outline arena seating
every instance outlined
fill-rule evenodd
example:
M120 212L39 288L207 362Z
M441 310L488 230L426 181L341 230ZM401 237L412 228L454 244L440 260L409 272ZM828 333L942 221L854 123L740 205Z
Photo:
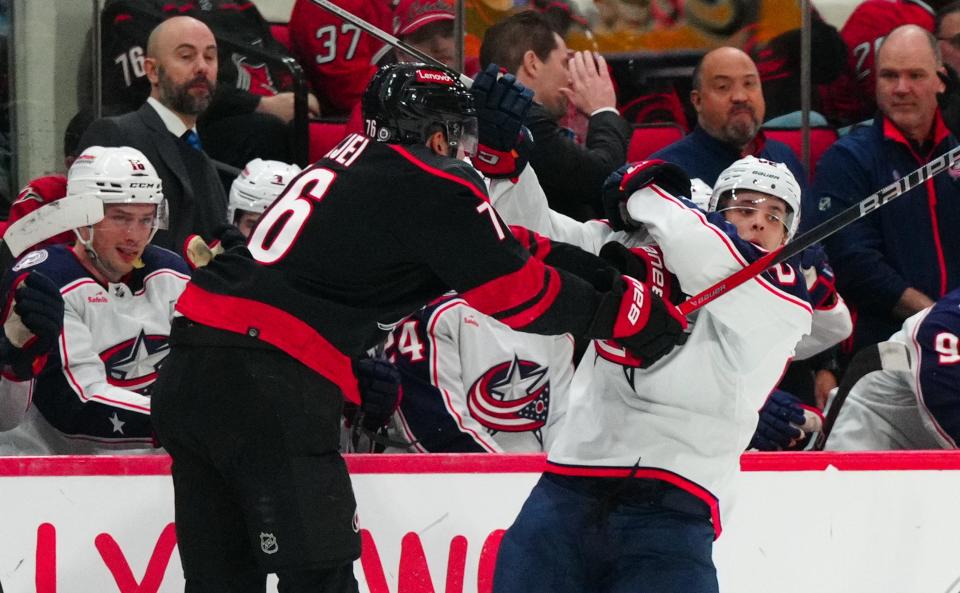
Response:
M816 165L824 153L838 138L837 131L831 127L811 127L810 132L810 164L808 173L811 180L815 172ZM796 128L764 128L763 131L766 137L777 140L786 144L794 151L798 158L802 160L802 129Z
M635 124L628 148L626 159L630 162L645 159L658 150L682 138L685 134L684 130L680 125L673 123L658 123L654 124Z

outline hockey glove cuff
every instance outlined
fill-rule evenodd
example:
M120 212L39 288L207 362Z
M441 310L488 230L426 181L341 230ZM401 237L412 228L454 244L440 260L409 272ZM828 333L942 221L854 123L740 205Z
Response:
M218 245L222 247L222 251L228 251L240 247L245 247L247 243L247 239L236 225L228 224L222 224L216 228L213 232L214 241L210 245L212 249Z
M599 307L589 330L591 337L612 338L642 360L641 368L647 368L671 351L679 342L687 325L686 320L676 307L662 300L639 281L628 276L621 276L615 283L613 288L604 298Z
M400 373L396 366L384 359L370 358L355 360L353 365L361 396L360 415L357 423L364 429L375 432L387 424L394 412L398 409L402 394L402 390Z
M639 226L625 214L626 201L634 192L654 183L672 195L688 197L691 195L691 182L686 173L679 166L657 159L624 165L609 176L604 183L602 197L605 214L615 230L633 229Z
M484 144L482 140L478 145L477 154L472 160L474 167L485 176L492 179L510 179L515 181L527 165L533 148L533 141L532 136L528 129L523 127L520 132L514 148L507 150L500 150Z
M677 277L665 268L662 249L655 245L649 245L633 248L628 248L616 241L605 244L601 249L599 255L622 274L641 280L653 293L661 297L665 301L677 306L684 299Z
M809 302L817 309L828 309L834 306L837 302L838 297L835 286L835 277L824 250L820 245L816 244L802 252L800 259L802 272L806 281L809 297Z

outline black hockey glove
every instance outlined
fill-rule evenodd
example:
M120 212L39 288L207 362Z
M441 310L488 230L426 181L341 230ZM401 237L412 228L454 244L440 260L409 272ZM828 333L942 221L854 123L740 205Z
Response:
M216 228L213 232L214 241L210 244L211 250L218 244L222 247L224 252L239 247L245 247L247 243L247 239L237 227L231 224L222 224Z
M532 137L523 125L526 115L532 104L533 92L517 81L513 74L504 74L501 78L499 67L495 64L491 64L475 78L470 91L475 100L478 120L478 151L473 161L476 168L488 178L516 178L527 164L529 152L532 148Z
M356 423L364 429L375 432L386 425L398 407L402 396L401 378L400 373L396 366L384 359L376 358L365 358L354 361L353 365L361 397L361 403Z
M819 431L822 421L822 417L819 411L803 405L797 397L785 391L775 389L760 410L758 426L748 448L764 451L775 451L800 448L798 446L810 433Z
M22 324L32 334L21 347L16 347L14 343L16 339L8 334L13 331L8 325L16 325L16 321L8 319L4 326L8 341L4 355L5 361L18 379L26 380L38 374L45 363L47 354L55 347L63 325L64 303L59 290L51 280L39 272L34 271L28 274L17 287L13 311L19 317Z
M610 338L621 344L642 360L640 368L647 368L667 354L682 340L683 332L687 325L686 320L676 307L664 301L641 282L628 276L620 276L614 280L613 288L603 299L588 330L590 337Z
M645 284L652 292L671 304L676 305L683 301L683 294L676 276L665 267L662 250L654 244L629 249L619 242L614 241L606 244L601 248L599 256L622 274L639 280Z
M603 186L602 198L605 214L614 230L629 230L639 227L626 213L626 201L636 191L652 184L656 184L671 195L689 197L691 193L691 183L687 174L678 166L658 159L630 163L619 168L606 179Z

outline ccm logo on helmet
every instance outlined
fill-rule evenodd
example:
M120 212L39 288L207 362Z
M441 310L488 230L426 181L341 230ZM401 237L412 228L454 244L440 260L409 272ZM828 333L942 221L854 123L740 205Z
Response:
M417 82L436 83L451 86L455 84L454 80L449 76L437 70L417 70L415 74Z
M160 186L156 183L140 182L133 182L129 184L129 188L155 188Z

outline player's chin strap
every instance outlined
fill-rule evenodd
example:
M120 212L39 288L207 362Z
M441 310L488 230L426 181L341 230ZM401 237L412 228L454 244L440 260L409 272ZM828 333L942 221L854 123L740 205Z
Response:
M109 281L114 282L114 277L123 276L110 267L97 253L93 246L93 238L95 230L92 225L85 227L89 233L89 239L84 239L79 229L73 229L74 233L77 237L77 241L83 248L92 265ZM145 265L140 257L134 263L134 268L141 268ZM149 244L157 230L155 228L147 242Z
M99 256L93 246L93 238L95 230L92 224L85 227L89 234L89 239L84 239L79 228L73 229L74 233L77 238L77 242L83 247L86 254L92 264L96 267L109 279L111 276L108 269Z

